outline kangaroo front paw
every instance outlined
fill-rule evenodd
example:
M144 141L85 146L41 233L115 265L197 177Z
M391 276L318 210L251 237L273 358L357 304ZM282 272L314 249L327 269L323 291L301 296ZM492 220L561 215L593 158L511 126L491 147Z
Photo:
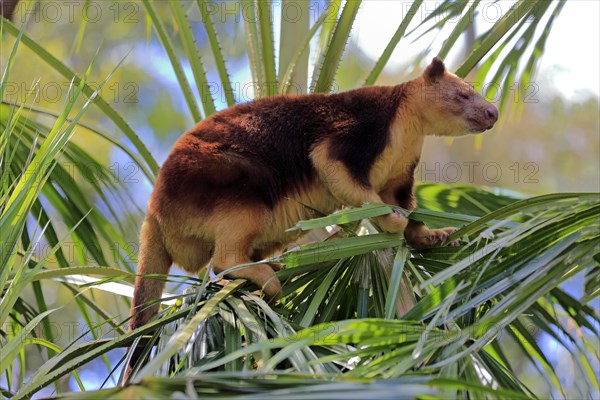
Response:
M263 284L262 289L264 293L264 296L267 302L272 303L276 302L278 300L282 297L282 288L281 283L277 277L273 276L273 277Z
M407 239L411 246L417 249L424 249L432 247L438 244L445 244L451 246L458 246L460 241L454 241L450 243L446 243L448 236L457 230L455 227L449 227L438 229L431 229L424 227L412 235L408 235Z
M454 247L461 245L460 244L460 240L456 240L451 242L447 242L447 240L448 236L457 231L458 229L454 227L447 227L440 229L446 233L446 239L441 243L447 246Z
M393 213L382 216L376 218L377 223L385 232L394 233L404 232L409 222L407 218L399 212L395 211Z

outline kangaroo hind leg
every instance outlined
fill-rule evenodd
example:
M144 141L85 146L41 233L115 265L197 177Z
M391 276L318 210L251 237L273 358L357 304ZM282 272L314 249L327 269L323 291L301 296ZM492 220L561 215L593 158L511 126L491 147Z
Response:
M249 280L261 288L264 292L268 300L274 300L281 297L281 285L270 265L262 264L252 266L229 272L226 272L242 264L252 263L253 248L256 240L265 228L264 223L266 210L248 210L244 211L236 210L235 212L223 214L219 219L213 256L213 266L216 273L225 272L227 277L236 279L240 278Z

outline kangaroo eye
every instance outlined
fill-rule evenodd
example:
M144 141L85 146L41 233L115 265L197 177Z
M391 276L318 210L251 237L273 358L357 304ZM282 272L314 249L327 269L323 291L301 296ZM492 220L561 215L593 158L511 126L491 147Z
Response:
M469 94L464 92L460 92L462 93L459 93L459 97L462 99L467 100L470 98Z

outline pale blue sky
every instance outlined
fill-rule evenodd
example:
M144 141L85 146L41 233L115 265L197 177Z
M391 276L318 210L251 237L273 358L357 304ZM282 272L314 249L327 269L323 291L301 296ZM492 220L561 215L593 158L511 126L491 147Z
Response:
M600 96L600 0L568 0L556 22L546 43L546 49L539 67L538 74L533 79L545 83L549 83L568 100L576 100L591 94ZM397 28L400 20L407 12L410 2L398 0L365 0L361 8L353 30L353 39L368 56L376 60ZM448 34L454 26L450 23L447 32L433 33L417 41L402 39L388 65L389 70L412 64L415 54L432 42L432 38L437 34L439 39ZM506 0L495 3L483 1L480 6L481 14L477 21L478 31L482 31L498 20L510 7L515 1ZM440 1L425 1L411 23L411 28L422 21L438 5ZM453 61L451 52L447 61L451 68L458 66ZM435 41L441 46L442 40ZM433 48L435 53L440 48Z

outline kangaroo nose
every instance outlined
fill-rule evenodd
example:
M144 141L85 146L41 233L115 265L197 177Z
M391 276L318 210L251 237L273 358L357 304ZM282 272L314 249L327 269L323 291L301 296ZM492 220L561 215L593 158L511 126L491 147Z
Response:
M498 118L498 111L496 107L493 105L486 109L485 113L486 117L490 120L492 124L496 122Z

